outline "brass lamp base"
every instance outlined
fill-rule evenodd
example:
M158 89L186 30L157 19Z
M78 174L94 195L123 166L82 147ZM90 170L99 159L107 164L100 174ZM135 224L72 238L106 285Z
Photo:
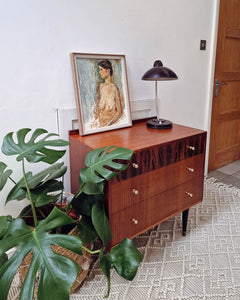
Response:
M172 122L168 120L160 119L154 118L156 119L148 120L147 123L147 127L154 129L168 129L172 128Z

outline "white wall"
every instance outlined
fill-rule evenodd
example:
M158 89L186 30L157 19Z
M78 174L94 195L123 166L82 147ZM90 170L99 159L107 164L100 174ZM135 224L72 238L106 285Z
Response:
M218 0L147 0L124 0L118 1L104 0L100 1L96 0L34 0L13 0L0 2L0 67L0 118L1 122L0 141L7 132L24 127L36 128L43 127L52 132L57 132L56 109L75 107L75 103L69 53L71 52L117 54L126 54L129 88L131 102L135 101L154 98L154 83L142 81L141 77L146 70L152 66L154 60L158 59L162 60L163 64L173 69L180 79L176 81L159 83L159 96L162 102L162 116L174 122L202 129L208 129L210 120L212 70L214 63L215 48L216 16ZM1 214L13 213L17 214L19 210L14 202L4 207L2 198L0 208ZM207 51L199 51L200 39L207 39ZM8 158L11 167L15 168L15 163Z

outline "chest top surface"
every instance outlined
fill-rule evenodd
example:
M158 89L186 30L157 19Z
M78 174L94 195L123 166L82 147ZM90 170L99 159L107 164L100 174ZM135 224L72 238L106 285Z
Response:
M203 130L196 129L176 124L173 124L173 128L169 129L160 130L148 128L145 121L134 124L132 127L117 130L104 132L86 136L81 136L75 131L70 132L70 137L78 140L82 143L93 149L99 148L105 146L110 146L112 145L120 147L128 148L134 151L144 149L171 142L180 139L204 133Z

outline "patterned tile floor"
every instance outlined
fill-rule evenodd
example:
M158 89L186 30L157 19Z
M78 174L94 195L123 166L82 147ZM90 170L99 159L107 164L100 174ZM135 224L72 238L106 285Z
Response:
M234 187L240 188L240 159L229 164L211 172L208 174L208 178L213 177L217 179L217 181L220 181L226 184L236 186Z

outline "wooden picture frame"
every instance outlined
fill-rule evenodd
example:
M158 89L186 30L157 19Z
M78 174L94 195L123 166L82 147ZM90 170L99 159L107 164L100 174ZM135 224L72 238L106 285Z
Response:
M127 77L126 62L124 55L93 54L79 53L70 53L75 95L78 116L79 130L79 135L86 135L111 130L132 126Z

